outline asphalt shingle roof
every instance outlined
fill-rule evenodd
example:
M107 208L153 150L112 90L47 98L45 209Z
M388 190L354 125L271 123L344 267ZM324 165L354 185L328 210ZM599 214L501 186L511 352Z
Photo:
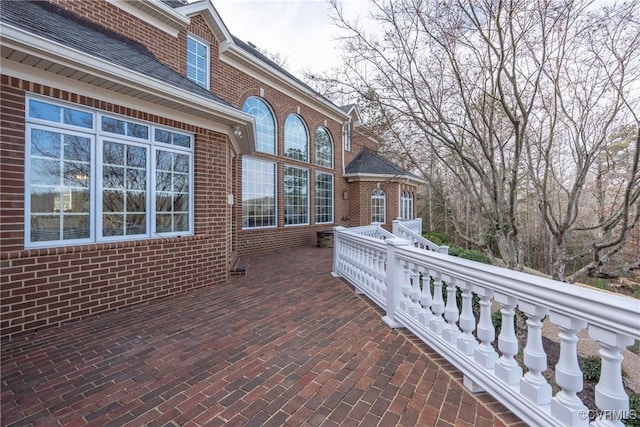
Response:
M345 174L385 175L393 175L407 177L422 181L419 177L388 160L382 157L376 152L368 148L363 148L347 166L345 169Z
M170 85L228 106L234 106L218 96L203 88L157 60L146 47L113 31L47 2L37 1L0 1L0 21L15 26L35 35L57 42L63 45L166 83Z

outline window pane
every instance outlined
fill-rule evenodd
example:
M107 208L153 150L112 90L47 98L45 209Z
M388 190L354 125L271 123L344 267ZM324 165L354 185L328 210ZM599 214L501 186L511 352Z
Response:
M89 138L50 131L31 129L29 176L26 178L29 183L31 242L52 241L85 238L89 236L89 224L74 222L71 218L80 212L80 218L89 218L90 208L90 174L90 163L91 141Z
M327 130L323 128L318 128L316 135L315 156L315 160L316 164L326 167L333 167L333 143Z
M90 215L64 215L63 240L76 239L86 239L90 237Z
M243 228L276 226L276 180L275 163L262 161L245 157L242 158L242 202Z
M103 147L103 155L105 164L103 168L103 187L102 192L103 224L102 230L103 236L113 236L146 234L146 225L147 197L147 148L130 144L112 141L105 141Z
M294 159L302 161L308 161L308 152L309 140L306 128L299 116L293 114L288 116L285 125L284 141L285 149L285 156Z
M93 129L93 115L94 114L74 109L55 105L45 102L31 99L29 103L28 117L32 118L49 121L57 123L62 123L79 127Z
M315 194L316 218L316 223L333 223L333 175L322 173L316 173Z
M162 150L158 150L156 154L157 169L156 176L156 232L170 232L187 231L189 228L189 179L190 157L186 155ZM182 214L186 215L186 219L182 218ZM175 203L174 200L179 200L179 203ZM180 217L179 221L176 220Z
M208 79L209 65L208 50L209 46L204 43L189 36L187 38L187 78L193 81L197 84L205 88L208 88Z
M308 224L308 170L285 166L284 181L285 225Z
M102 117L102 131L144 139L148 139L149 135L149 127L145 125L113 118L109 117Z
M245 102L243 106L243 111L255 117L257 138L256 145L256 150L262 152L270 154L276 154L276 134L275 119L271 110L264 101L256 97L250 97Z

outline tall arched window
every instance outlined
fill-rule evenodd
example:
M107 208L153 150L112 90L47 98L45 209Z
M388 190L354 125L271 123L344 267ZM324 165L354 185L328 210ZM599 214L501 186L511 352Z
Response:
M371 223L385 223L385 214L386 196L383 190L376 188L373 192L371 196Z
M308 155L309 139L307 128L301 118L295 114L290 114L285 121L284 138L284 144L285 156L293 159L307 162L309 157Z
M320 166L328 167L329 168L333 167L333 142L329 133L327 129L323 127L319 127L316 132L315 147L315 163Z
M252 96L247 99L244 104L242 110L247 113L255 117L256 125L256 134L257 138L256 145L256 150L260 152L271 154L276 154L276 128L274 114L268 105L259 97Z

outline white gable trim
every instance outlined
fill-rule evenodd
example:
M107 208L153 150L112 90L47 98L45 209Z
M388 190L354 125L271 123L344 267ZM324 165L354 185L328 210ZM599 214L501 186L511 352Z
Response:
M189 24L190 19L176 12L171 8L160 1L142 0L106 0L111 4L169 34L174 37L178 36L179 32Z

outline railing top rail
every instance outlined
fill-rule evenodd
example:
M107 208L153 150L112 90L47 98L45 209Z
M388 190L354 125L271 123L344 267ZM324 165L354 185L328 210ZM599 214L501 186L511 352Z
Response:
M396 252L399 258L432 269L441 275L442 280L458 279L490 289L495 292L516 298L572 317L606 329L619 332L636 339L640 339L640 300L620 295L613 294L590 288L546 278L526 273L441 254L436 252L426 251L406 245L402 247Z
M417 233L413 230L405 225L402 220L397 221L397 226L400 231L405 234L426 246L433 251L444 253L448 253L448 246L440 246L422 236L421 234ZM400 235L395 237L401 237Z

